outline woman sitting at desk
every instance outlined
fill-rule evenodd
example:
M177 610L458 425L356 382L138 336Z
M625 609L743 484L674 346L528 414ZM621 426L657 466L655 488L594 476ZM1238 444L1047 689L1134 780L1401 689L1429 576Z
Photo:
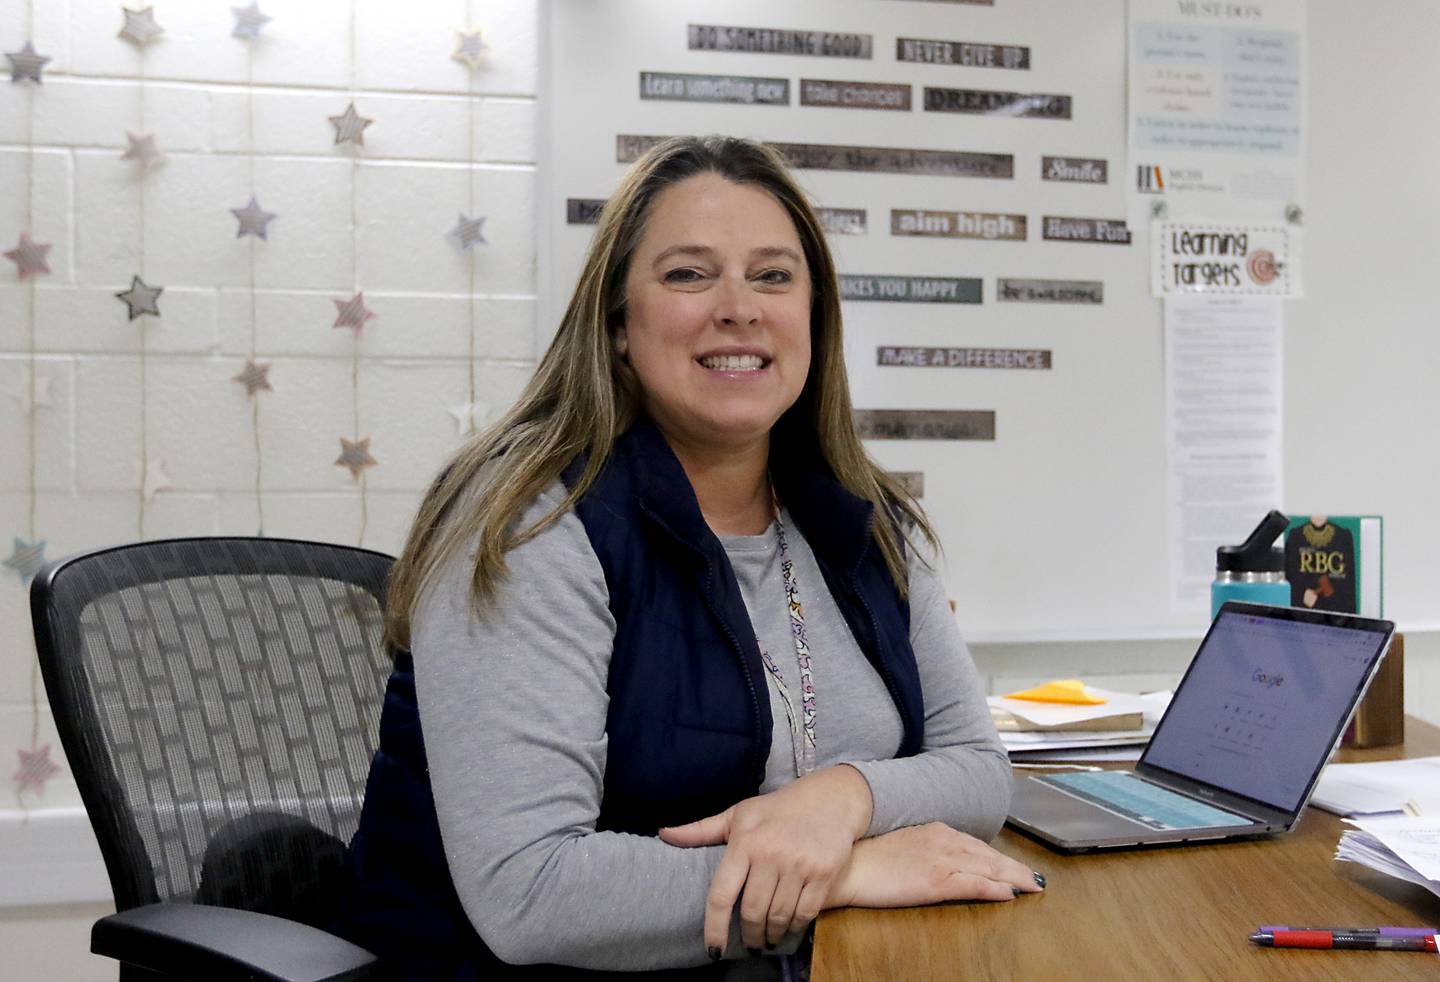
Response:
M938 577L914 543L934 552L934 537L913 499L867 457L855 433L842 353L840 301L832 260L812 209L774 152L747 140L667 139L638 162L606 206L560 330L516 407L460 450L425 498L389 587L387 632L399 655L352 860L358 883L348 934L389 960L399 976L433 979L505 978L531 962L626 971L684 969L792 974L804 929L827 906L909 906L951 899L1002 900L1040 889L1041 877L986 845L1006 815L1011 775Z

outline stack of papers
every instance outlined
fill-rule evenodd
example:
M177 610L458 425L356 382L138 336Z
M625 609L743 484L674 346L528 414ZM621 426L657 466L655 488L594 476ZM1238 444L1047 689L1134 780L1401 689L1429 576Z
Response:
M1013 759L1134 759L1153 732L1171 697L1168 691L1139 695L1117 692L1086 686L1085 693L1103 699L1104 703L1088 704L1040 702L997 696L989 697L988 702L1002 740Z
M1440 817L1392 817L1348 820L1356 829L1343 832L1339 841L1335 858L1342 861L1354 862L1423 887L1440 897Z
M1309 804L1346 817L1408 813L1440 818L1440 755L1404 760L1328 765L1323 772Z

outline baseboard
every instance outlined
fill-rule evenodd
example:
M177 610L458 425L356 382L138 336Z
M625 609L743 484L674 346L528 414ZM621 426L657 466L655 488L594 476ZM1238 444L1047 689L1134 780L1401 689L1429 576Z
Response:
M113 897L102 858L87 816L82 807L67 807L30 810L0 809L0 906L29 906L67 903L108 901Z

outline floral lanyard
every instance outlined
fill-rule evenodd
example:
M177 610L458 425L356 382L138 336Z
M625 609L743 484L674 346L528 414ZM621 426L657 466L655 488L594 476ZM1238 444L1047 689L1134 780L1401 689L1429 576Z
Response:
M802 777L815 769L815 735L816 701L804 616L782 519L776 507L776 529L781 566L793 641L799 666L801 699L800 711L797 715L793 696L781 671L757 636L756 641L766 670L774 682L784 705L791 733L796 777Z

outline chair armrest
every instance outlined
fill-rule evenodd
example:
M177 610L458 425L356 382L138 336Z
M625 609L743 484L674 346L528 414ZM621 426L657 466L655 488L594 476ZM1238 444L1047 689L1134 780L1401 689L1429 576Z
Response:
M184 903L157 903L116 913L97 921L92 929L91 950L97 954L178 978L203 978L217 982L260 980L267 982L351 982L378 974L378 961L371 953L338 937L308 925L265 914L230 908Z

